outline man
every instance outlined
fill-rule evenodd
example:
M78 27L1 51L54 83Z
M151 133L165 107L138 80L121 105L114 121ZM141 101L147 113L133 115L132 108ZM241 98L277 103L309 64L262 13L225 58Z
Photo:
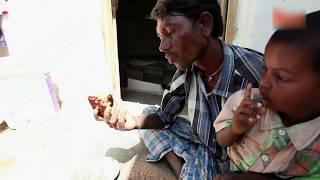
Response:
M245 87L250 82L257 88L260 77L260 73L264 67L262 54L255 51L225 44L220 39L223 29L220 7L216 0L159 0L151 12L151 18L157 22L156 32L161 41L159 50L164 53L167 60L175 65L178 69L170 84L170 89L165 91L160 108L155 110L148 108L145 115L132 117L121 105L108 106L104 114L104 121L115 129L128 130L136 128L144 129L142 137L150 153L147 158L148 161L157 161L164 157L172 168L176 176L181 179L212 179L216 174L225 172L223 167L229 168L227 163L224 167L221 160L224 152L216 143L215 131L212 124L226 99L234 92Z

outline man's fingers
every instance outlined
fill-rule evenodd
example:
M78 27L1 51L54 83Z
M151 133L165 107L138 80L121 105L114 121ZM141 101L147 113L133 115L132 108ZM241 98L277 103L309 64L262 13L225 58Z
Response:
M126 111L120 111L118 115L117 128L118 129L119 129L123 130L125 127L126 120L125 119Z
M252 85L253 84L249 83L248 84L245 91L244 98L245 99L251 99L251 97Z
M121 107L121 103L117 102L119 103L114 104L111 111L111 116L110 121L109 121L111 125L113 128L117 128L118 124L117 126L118 123L121 111L123 111L123 108ZM123 119L122 121L124 121Z
M142 125L137 123L140 121L136 118L140 118L139 117L135 118L132 114L128 113L126 113L126 115L125 119L126 119L125 127L128 131L129 130L137 128L140 128L141 126Z
M119 104L117 103L116 105L115 103L111 109L111 113L113 117L114 116L118 114L119 112Z
M106 106L108 106L112 107L113 104L111 104L113 103L108 101L106 104Z
M106 106L106 108L104 112L104 117L105 121L109 123L111 116L112 107L108 106Z

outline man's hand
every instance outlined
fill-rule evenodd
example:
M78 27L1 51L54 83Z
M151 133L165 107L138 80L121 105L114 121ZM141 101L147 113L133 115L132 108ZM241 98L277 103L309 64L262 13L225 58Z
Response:
M239 135L243 133L256 124L258 120L260 120L262 116L265 112L265 108L263 107L261 102L257 102L251 99L251 97L252 85L249 83L245 91L244 99L242 101L240 105L235 112L234 115L232 122L231 129L234 134L238 134Z
M130 130L134 129L138 127L137 121L138 121L132 114L127 111L126 103L125 102L120 100L121 101L116 102L115 101L111 107L111 104L107 104L106 108L104 112L104 117L102 118L97 118L104 121L112 128L120 130Z

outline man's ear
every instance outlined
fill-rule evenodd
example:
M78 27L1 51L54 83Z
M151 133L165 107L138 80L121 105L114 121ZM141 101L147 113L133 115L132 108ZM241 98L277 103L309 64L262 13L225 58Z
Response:
M204 36L211 36L211 33L213 29L214 24L214 20L211 14L210 13L205 11L206 12L202 12L199 17L198 20L199 26L200 24L201 31Z

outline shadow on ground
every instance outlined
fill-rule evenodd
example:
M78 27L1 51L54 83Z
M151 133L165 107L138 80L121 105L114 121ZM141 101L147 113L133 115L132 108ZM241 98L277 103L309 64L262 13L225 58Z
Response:
M168 165L166 161L162 160L156 163L146 162L145 159L148 152L142 140L140 140L140 143L128 149L118 148L111 148L106 152L106 156L115 158L118 162L123 163L125 163L129 161L136 156L138 156L137 157L134 163L129 176L129 180L176 180L177 178L175 177L173 172Z

